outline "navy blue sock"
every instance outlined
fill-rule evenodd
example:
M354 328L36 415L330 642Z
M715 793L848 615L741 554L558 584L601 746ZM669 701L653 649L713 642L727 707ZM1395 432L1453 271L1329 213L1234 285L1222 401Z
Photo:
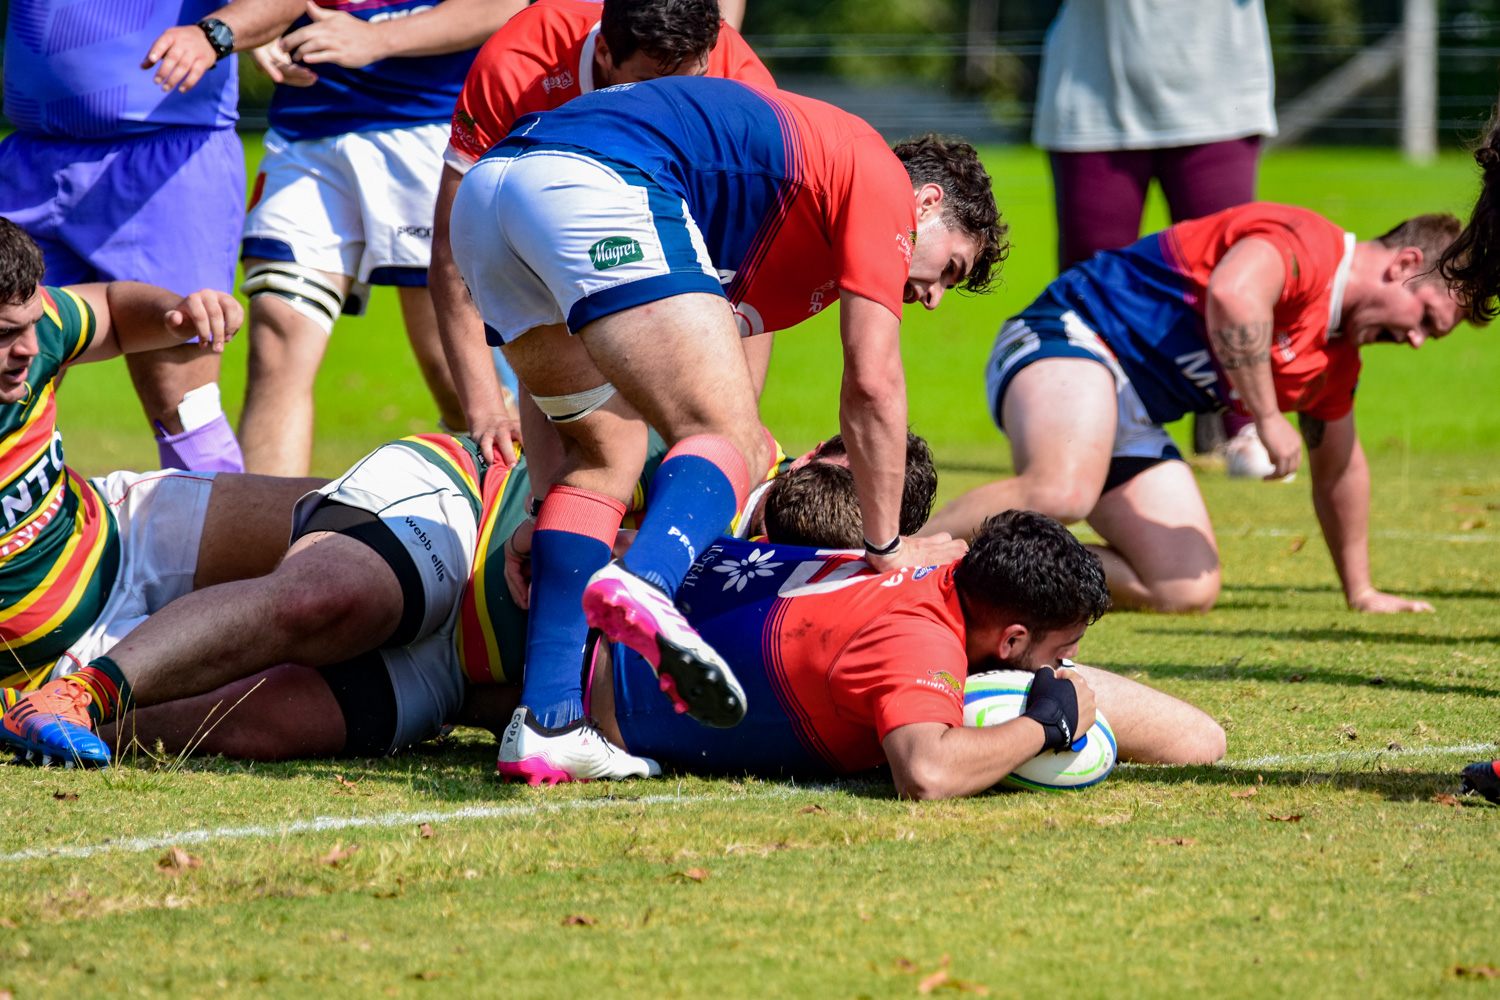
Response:
M668 452L652 482L646 513L637 536L622 560L626 568L674 596L694 561L713 540L728 529L748 492L748 471L740 451L723 438L697 434L681 441Z
M554 487L546 496L532 540L532 578L526 652L526 668L521 699L542 725L557 728L582 717L582 660L587 628L582 608L582 594L591 575L608 564L613 539L624 512L624 505L610 498L569 487Z

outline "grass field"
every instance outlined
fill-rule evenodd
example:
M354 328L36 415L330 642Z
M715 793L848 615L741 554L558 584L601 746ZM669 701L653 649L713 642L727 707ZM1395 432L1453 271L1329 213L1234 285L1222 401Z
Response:
M144 757L108 773L0 770L7 824L0 836L0 985L18 996L380 996L903 997L923 995L1464 997L1500 995L1481 967L1499 968L1500 810L1476 801L1446 802L1461 763L1495 755L1500 730L1500 361L1488 331L1464 330L1419 352L1370 350L1357 413L1374 468L1373 554L1377 585L1431 600L1436 615L1363 618L1345 610L1301 480L1291 485L1232 482L1213 472L1199 474L1224 548L1225 590L1216 610L1198 618L1114 613L1089 632L1080 657L1196 702L1227 727L1230 759L1214 768L1121 767L1104 786L1072 796L998 794L956 803L903 804L881 780L814 787L672 776L650 784L533 790L495 783L491 740L470 731L396 759L247 766L215 759L158 764ZM937 445L945 498L1008 467L1008 450L983 413L980 368L999 320L1028 301L1051 274L1053 247L1046 166L1034 151L997 149L987 154L1016 245L1003 288L988 299L961 299L906 325L913 424ZM340 326L320 383L319 472L332 474L382 439L431 425L432 412L403 346L392 299L379 299L371 317ZM1261 194L1316 207L1366 237L1417 211L1466 208L1475 185L1467 159L1455 155L1416 169L1383 152L1308 150L1267 158ZM70 374L60 416L72 464L88 472L154 463L122 370L112 364ZM780 337L764 412L788 445L804 446L833 427L838 361L830 318ZM230 400L242 391L244 360L237 346L225 367ZM179 871L160 860L174 844L202 862Z

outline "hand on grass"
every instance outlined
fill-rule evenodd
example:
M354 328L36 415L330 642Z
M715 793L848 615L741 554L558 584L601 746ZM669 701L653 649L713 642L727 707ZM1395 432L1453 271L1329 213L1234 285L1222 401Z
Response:
M226 344L240 328L244 319L243 309L231 295L213 290L205 289L189 295L163 315L164 326L185 342L197 336L200 346L221 354Z
M1410 612L1434 612L1434 608L1430 603L1418 600L1411 600L1378 591L1372 588L1355 597L1351 597L1348 601L1349 607L1353 610L1365 613L1384 614Z
M900 549L887 557L865 552L865 561L878 572L888 572L903 568L941 565L960 558L968 551L968 543L960 539L953 539L947 532L939 532L930 536L918 537L904 537Z
M1302 437L1283 414L1276 413L1256 421L1257 433L1274 467L1274 471L1264 478L1268 481L1282 479L1297 471L1302 458Z

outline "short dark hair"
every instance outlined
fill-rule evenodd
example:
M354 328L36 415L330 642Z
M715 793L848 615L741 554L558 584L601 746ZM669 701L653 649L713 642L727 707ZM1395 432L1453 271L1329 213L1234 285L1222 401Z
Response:
M1421 277L1424 281L1431 275L1439 275L1443 256L1461 233L1463 226L1455 216L1443 212L1411 217L1375 239L1385 248L1398 250L1407 247L1414 247L1422 251L1424 259L1424 273Z
M956 570L955 582L969 612L991 618L1006 617L1027 627L1036 637L1059 629L1092 624L1110 608L1110 596L1101 562L1059 522L1035 511L1011 510L986 518Z
M41 250L34 240L19 226L8 219L0 217L0 303L13 304L23 303L30 299L43 279L45 264Z
M900 534L908 536L916 534L927 522L934 504L937 490L937 475L931 450L923 438L909 431L907 435L905 472L899 523ZM814 459L844 456L847 452L841 435L837 434L823 443L814 454ZM856 544L863 545L862 540L856 540Z
M675 73L684 61L705 59L716 45L720 29L719 0L604 0L600 31L606 42L611 60L618 66L637 51L643 51L667 73Z
M931 182L944 190L944 221L977 241L978 249L972 266L961 285L967 291L978 293L988 291L1008 255L1008 225L1002 221L994 197L991 180L972 145L962 141L930 134L898 144L893 150L906 168L914 188Z
M768 491L764 511L766 536L771 542L782 545L796 545L823 548L858 549L863 547L861 513L852 473L847 467L821 462L812 463L779 476Z

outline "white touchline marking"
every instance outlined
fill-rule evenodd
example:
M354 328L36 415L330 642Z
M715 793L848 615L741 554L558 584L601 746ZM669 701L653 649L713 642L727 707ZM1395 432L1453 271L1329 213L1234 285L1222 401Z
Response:
M1476 742L1456 745L1392 750L1382 748L1367 750L1335 751L1309 754L1269 755L1239 760L1221 760L1217 766L1233 769L1321 763L1333 761L1347 761L1351 763L1370 763L1383 758L1395 760L1417 757L1468 754L1490 754L1491 758L1500 753L1500 749L1495 742Z
M1462 543L1483 543L1500 541L1500 535L1483 533L1443 534L1390 530L1373 530L1368 533L1373 538L1382 539L1436 541ZM1288 529L1260 529L1251 533L1259 537L1295 537L1309 535L1311 531L1305 532ZM1233 531L1225 531L1226 535L1233 536Z
M826 793L868 784L855 779L824 784L768 786L767 794L709 795L658 794L635 797L613 797L534 805L469 806L453 810L430 810L386 813L369 816L318 817L275 825L266 824L188 830L148 837L128 837L93 845L67 845L28 849L0 855L0 864L47 858L85 859L107 852L140 852L221 840L284 836L291 834L367 828L383 828L470 819L493 819L581 809L604 809L621 806L673 804L686 805Z

